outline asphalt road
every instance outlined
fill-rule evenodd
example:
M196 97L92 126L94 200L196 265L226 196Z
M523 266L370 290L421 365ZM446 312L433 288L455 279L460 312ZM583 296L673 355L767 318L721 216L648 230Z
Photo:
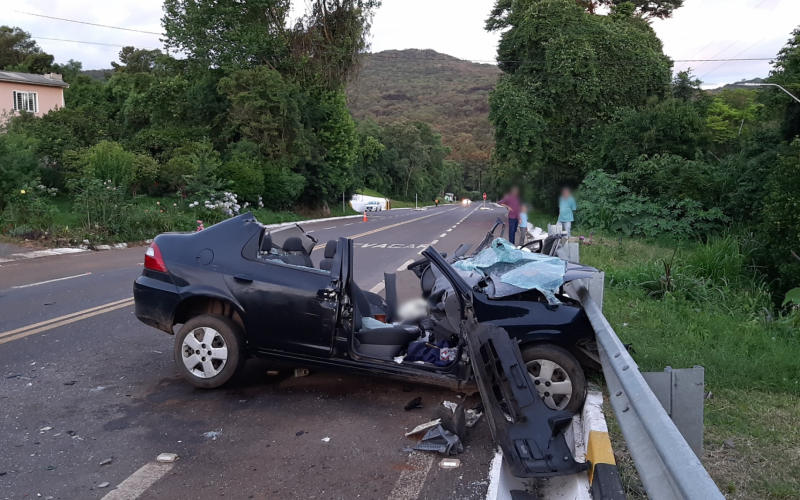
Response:
M178 375L171 356L173 337L139 323L130 304L132 283L142 270L144 247L102 252L90 252L18 261L0 264L0 451L0 498L90 499L95 498L187 499L217 497L242 498L321 499L358 498L398 500L484 497L488 485L487 474L495 448L483 419L466 437L461 469L441 470L437 465L442 456L407 451L416 442L403 434L423 421L445 400L458 401L459 395L446 390L317 370L306 377L294 378L294 366L282 366L263 360L249 360L243 375L218 390L197 390ZM355 278L363 289L380 289L384 271L393 272L419 254L429 244L449 253L465 242L477 244L503 209L480 211L473 206L445 206L425 211L396 210L376 214L367 221L346 219L303 225L323 244L342 235L355 239ZM159 453L176 453L181 458L172 465L153 464ZM402 407L415 396L423 396L424 408L405 412ZM315 264L322 258L321 248L313 253Z

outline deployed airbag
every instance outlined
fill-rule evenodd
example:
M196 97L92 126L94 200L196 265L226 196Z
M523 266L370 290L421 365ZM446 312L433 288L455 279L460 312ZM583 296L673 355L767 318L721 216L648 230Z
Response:
M494 283L495 297L502 297L519 293L519 289L535 289L541 292L547 299L550 304L555 305L560 303L555 294L563 284L566 267L566 262L558 258L535 253L521 251L504 239L498 238L492 242L490 246L473 257L453 263L454 268L464 271L476 271L491 279ZM510 285L504 288L500 283Z

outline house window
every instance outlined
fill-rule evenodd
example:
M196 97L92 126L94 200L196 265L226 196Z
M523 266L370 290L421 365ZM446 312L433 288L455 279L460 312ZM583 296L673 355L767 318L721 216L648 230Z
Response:
M14 105L14 111L26 111L34 113L38 113L38 93L34 92L29 92L13 91Z

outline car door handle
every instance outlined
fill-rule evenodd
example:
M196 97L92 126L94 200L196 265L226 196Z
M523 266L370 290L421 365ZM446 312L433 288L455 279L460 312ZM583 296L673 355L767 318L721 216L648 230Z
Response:
M234 280L238 283L247 285L252 283L253 282L253 278L248 275L244 274L239 274L241 275L236 275L234 276Z

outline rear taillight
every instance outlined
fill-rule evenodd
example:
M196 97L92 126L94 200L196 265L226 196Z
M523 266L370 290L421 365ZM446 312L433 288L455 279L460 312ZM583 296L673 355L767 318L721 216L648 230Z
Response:
M147 250L145 256L144 267L147 269L166 273L168 272L160 250L155 241L153 241Z

